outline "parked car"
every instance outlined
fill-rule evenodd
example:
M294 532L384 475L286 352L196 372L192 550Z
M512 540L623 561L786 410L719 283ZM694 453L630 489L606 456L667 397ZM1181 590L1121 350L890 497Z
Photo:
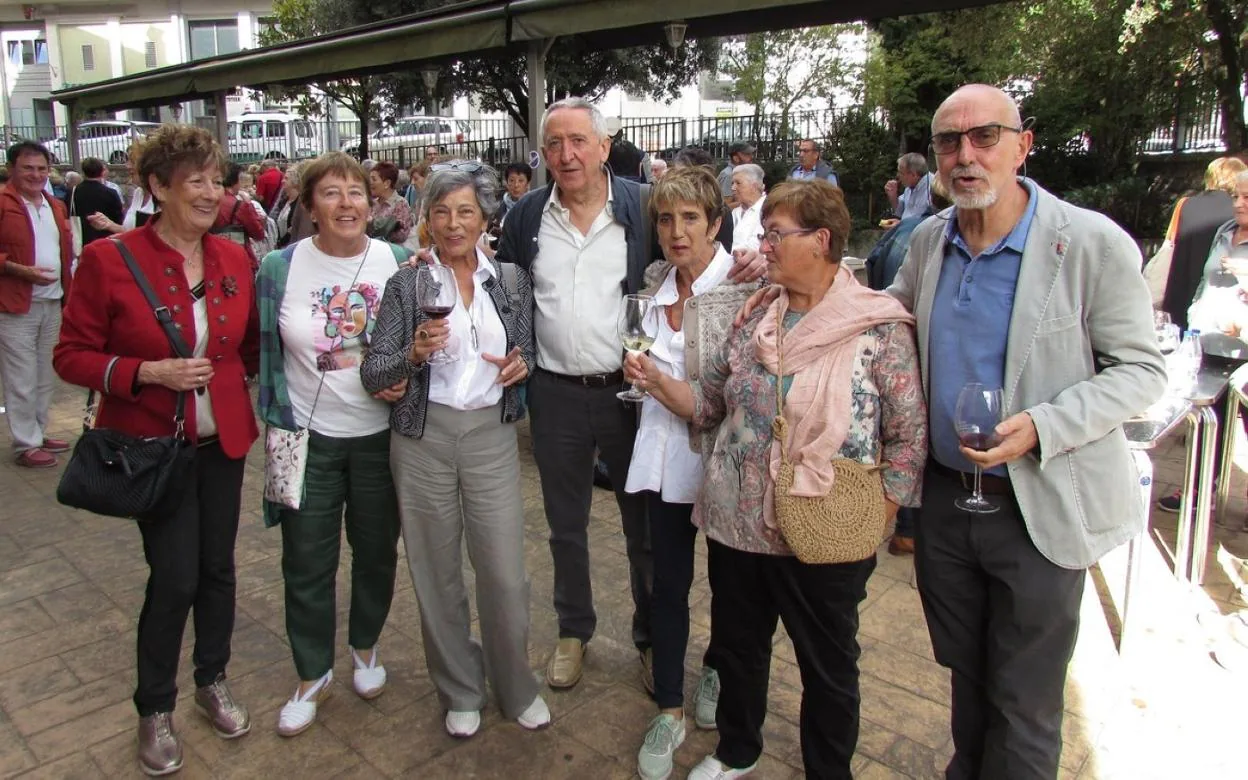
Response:
M401 117L369 135L369 156L376 159L400 160L410 164L421 157L425 147L437 145L441 154L453 154L462 153L468 148L464 145L470 141L471 129L467 122L448 117L416 116ZM359 157L360 138L351 138L343 142L341 150L349 154Z
M227 124L228 152L233 160L240 163L248 163L263 159L302 159L315 156L322 151L322 146L316 129L311 122L292 114L281 112L248 112L229 120Z
M728 117L710 120L711 125L693 145L704 149L716 160L728 159L728 151L732 144L738 141L749 141L758 148L758 159L790 159L794 157L799 134L792 126L782 133L777 118L764 116L758 124L752 116ZM669 147L659 151L658 156L670 161L678 151L680 147Z
M95 157L116 166L128 162L128 153L130 146L161 125L159 123L123 120L94 120L80 123L78 127L78 149L80 158ZM71 157L66 136L61 136L45 144L55 163L68 163Z

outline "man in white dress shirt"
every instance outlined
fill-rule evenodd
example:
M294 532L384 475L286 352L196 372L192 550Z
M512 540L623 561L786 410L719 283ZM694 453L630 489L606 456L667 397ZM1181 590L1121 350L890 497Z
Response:
M732 211L733 225L733 240L731 249L734 253L740 250L757 250L761 242L760 237L762 232L761 213L765 200L764 172L760 166L752 163L735 166L732 176L732 193L738 204Z

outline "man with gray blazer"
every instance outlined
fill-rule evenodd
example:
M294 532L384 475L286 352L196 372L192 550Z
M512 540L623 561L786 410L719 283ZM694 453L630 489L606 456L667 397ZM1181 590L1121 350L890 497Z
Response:
M956 205L916 228L906 260L889 290L916 315L922 374L929 401L931 448L915 554L918 584L937 661L951 670L954 755L946 771L947 778L1055 778L1058 772L1065 673L1074 648L1087 566L1142 530L1135 472L1121 424L1160 398L1166 385L1164 364L1154 341L1149 293L1139 271L1141 256L1129 236L1104 216L1064 203L1018 173L1032 145L1032 135L1010 97L996 88L974 84L959 89L939 107L931 124L939 175ZM963 385L975 382L1002 389L1002 419L986 451L959 446L954 410ZM997 511L978 515L954 507L971 489L976 464L984 469L983 490Z

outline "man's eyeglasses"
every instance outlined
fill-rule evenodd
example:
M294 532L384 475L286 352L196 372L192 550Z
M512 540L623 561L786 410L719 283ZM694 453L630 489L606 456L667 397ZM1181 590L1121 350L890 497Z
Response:
M430 172L447 171L454 171L467 173L471 174L482 170L485 166L481 163L473 161L451 161L436 163L430 166Z
M962 136L966 136L974 148L989 148L998 144L1003 130L1018 133L1023 132L1024 128L1008 126L996 123L966 129L965 131L949 131L934 134L931 138L931 146L934 152L939 155L955 153L961 146Z
M802 229L798 228L784 231L773 229L764 232L758 235L759 241L764 241L774 247L778 246L784 238L791 235L806 234L813 233L817 229Z

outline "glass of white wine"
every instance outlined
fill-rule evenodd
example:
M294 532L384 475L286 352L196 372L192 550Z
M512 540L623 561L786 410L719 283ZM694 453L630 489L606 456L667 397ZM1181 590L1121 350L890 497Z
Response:
M634 353L642 353L650 348L658 334L658 308L652 296L633 294L625 296L621 302L617 323L617 332L625 349ZM646 393L631 386L628 390L617 393L617 398L627 402L641 402L647 397Z

